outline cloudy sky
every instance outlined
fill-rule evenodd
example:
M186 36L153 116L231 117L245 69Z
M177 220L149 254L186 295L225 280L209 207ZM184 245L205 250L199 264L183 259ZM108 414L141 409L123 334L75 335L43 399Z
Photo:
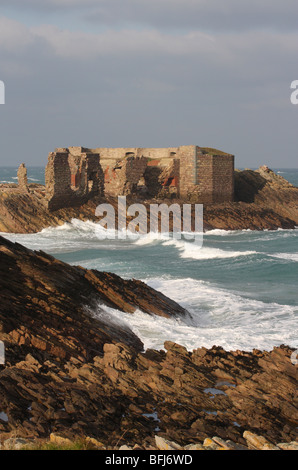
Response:
M58 147L76 146L97 147L165 147L193 144L218 148L236 154L236 167L257 167L263 164L273 167L298 167L297 131L298 127L298 107L290 103L291 82L298 79L298 0L0 0L0 80L4 81L6 89L6 105L0 105L0 165L15 165L24 161L29 165L45 165L48 153Z

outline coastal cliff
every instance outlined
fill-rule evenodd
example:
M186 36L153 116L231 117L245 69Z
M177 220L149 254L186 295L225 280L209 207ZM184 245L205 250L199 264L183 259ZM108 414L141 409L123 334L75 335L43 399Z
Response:
M270 351L226 351L220 347L201 348L190 351L170 341L165 342L164 350L144 350L141 342L131 330L120 322L114 322L106 309L113 307L132 314L138 308L151 315L155 314L183 318L189 314L179 305L138 281L125 281L114 275L67 265L42 252L35 252L0 237L0 339L5 345L5 364L0 367L0 436L2 440L14 436L36 439L47 438L54 433L73 439L79 436L87 436L108 446L140 444L145 449L153 445L156 435L181 444L198 444L210 436L246 445L243 435L248 432L260 434L273 444L280 442L287 443L297 440L298 411L297 388L297 367L291 362L292 348L282 345Z
M237 230L249 229L254 230L262 230L266 229L273 230L280 228L291 229L298 225L298 188L293 186L283 178L266 167L261 167L257 170L235 171L235 202L227 202L218 204L204 204L204 230L214 229ZM106 202L111 203L117 210L117 199L110 197L95 197L79 207L75 207L53 211L48 210L45 198L45 188L40 185L29 185L29 192L20 191L16 188L7 187L3 185L0 189L0 232L9 233L36 233L47 227L61 225L74 219L98 221L95 212L97 205ZM152 203L182 204L186 202L191 203L199 202L195 194L193 200L157 199L151 200L129 196L128 202L142 202L147 208Z

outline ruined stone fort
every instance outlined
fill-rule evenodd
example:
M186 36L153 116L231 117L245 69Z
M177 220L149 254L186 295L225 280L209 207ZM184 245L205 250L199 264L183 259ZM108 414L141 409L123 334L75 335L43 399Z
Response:
M156 197L186 200L195 200L200 203L213 203L232 202L234 195L234 156L217 150L190 145L170 148L100 148L92 149L80 147L58 148L49 154L45 173L46 187L46 199L49 210L54 210L81 205L96 196L113 196L138 194L150 198ZM25 171L22 165L19 172L19 185L25 188L27 184Z

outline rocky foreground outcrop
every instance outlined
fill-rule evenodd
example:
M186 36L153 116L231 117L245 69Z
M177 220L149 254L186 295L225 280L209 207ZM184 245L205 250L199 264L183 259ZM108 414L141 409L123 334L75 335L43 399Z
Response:
M279 228L292 229L298 226L298 188L292 185L279 175L276 174L264 165L257 170L235 171L235 202L218 204L204 204L204 230L214 229L235 230L249 229L254 230L274 230ZM88 220L95 221L99 220L95 213L97 205L108 202L114 206L117 214L117 198L103 198L97 197L80 207L69 208L52 211L48 210L45 199L45 188L41 185L31 184L26 192L19 190L16 185L0 185L0 232L11 233L34 233L51 226L57 226L76 218L84 221ZM172 204L195 203L199 202L196 195L191 196L185 201L178 200L162 199L147 200L133 195L128 198L128 205L137 202L145 204L149 210L150 204L163 203Z
M104 343L120 341L133 346L135 350L141 350L143 346L139 339L128 329L112 321L104 307L114 308L131 314L138 308L146 313L168 317L175 316L183 317L189 314L179 305L140 281L132 280L125 280L114 274L85 269L81 267L74 267L62 262L43 252L34 252L0 237L0 339L8 339L25 348L32 347L49 354L60 360L73 357L83 360L89 360L95 355L102 352Z
M210 349L201 348L191 351L168 340L161 351L143 349L142 343L128 328L110 321L102 305L133 313L137 307L150 314L185 316L187 312L169 299L137 281L125 281L114 275L69 266L41 252L34 252L0 237L0 339L5 343L6 361L0 368L0 439L5 440L11 437L45 439L54 434L72 439L83 436L100 442L107 447L141 444L143 448L152 448L158 436L182 446L201 443L211 436L245 446L244 431L261 435L272 444L296 442L298 421L297 368L290 359L294 350L287 346L278 347L269 352L256 350L252 352L235 351L229 352L215 346Z

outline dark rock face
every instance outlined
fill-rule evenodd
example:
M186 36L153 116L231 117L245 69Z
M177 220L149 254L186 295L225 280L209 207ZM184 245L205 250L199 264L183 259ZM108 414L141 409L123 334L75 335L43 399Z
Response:
M48 437L52 432L71 437L91 436L110 446L133 443L152 444L156 434L184 445L213 435L244 445L243 430L263 435L272 443L297 441L298 409L297 382L297 367L291 363L292 348L282 346L270 352L227 352L215 346L209 350L202 348L190 352L181 346L169 341L165 343L165 351L143 350L142 343L129 329L107 322L102 311L100 316L91 315L98 306L98 299L103 304L131 312L137 307L149 313L183 315L188 314L173 302L138 281L122 281L118 276L69 266L41 252L36 253L0 238L0 338L6 346L6 362L0 369L0 437L9 437L16 434L20 437Z

